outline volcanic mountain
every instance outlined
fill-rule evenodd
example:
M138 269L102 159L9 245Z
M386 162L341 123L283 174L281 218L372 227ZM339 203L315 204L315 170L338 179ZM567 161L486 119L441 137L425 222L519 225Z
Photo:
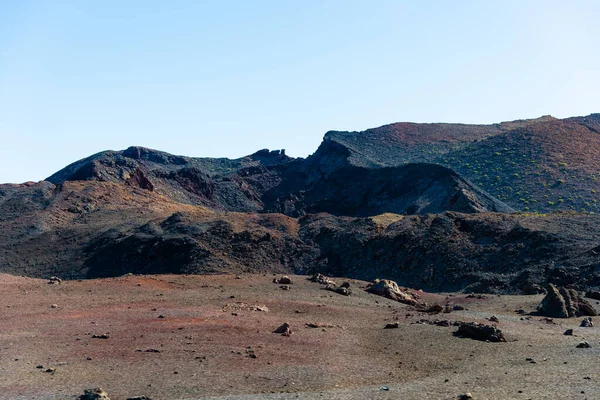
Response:
M241 159L187 158L141 147L99 153L69 165L41 182L0 186L0 271L37 277L87 278L117 276L130 272L147 274L170 273L275 272L300 273L319 272L368 280L380 277L396 279L405 285L431 290L475 290L497 292L517 292L532 283L554 282L584 288L600 287L600 218L591 212L521 213L489 193L498 191L489 179L492 170L501 179L513 179L510 187L532 205L541 192L564 201L553 204L554 209L567 206L570 198L594 204L593 179L545 184L543 192L533 184L554 175L536 175L537 168L549 168L556 162L565 164L547 174L559 174L564 169L574 175L595 169L594 146L582 146L598 139L598 115L586 117L558 120L550 117L492 125L396 124L360 133L328 132L317 152L305 159L288 157L283 150L262 150ZM502 194L502 198L523 209L523 205ZM450 163L460 155L460 163Z
M559 119L548 116L530 120L521 120L490 125L432 124L397 123L361 132L327 132L322 146L331 146L331 141L348 150L350 163L357 166L382 167L396 166L416 162L425 162L447 166L515 209L524 211L543 212L559 210L574 210L584 212L598 212L600 208L596 194L600 189L600 114L593 114L586 117Z

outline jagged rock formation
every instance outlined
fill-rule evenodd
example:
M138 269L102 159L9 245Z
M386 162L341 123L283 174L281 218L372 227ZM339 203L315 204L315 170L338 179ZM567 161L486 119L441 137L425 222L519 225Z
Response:
M567 318L581 316L595 316L597 313L592 305L587 300L583 299L577 291L569 288L561 287L557 287L550 283L547 288L547 293L540 305L539 310L543 315L554 318Z

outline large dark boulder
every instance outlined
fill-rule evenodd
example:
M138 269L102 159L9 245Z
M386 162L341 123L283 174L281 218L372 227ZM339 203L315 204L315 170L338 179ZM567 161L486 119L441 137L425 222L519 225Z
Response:
M579 294L576 290L563 287L557 287L550 283L547 287L547 294L542 301L539 307L540 313L547 317L556 318L568 318L580 316L597 316L597 312L592 305Z

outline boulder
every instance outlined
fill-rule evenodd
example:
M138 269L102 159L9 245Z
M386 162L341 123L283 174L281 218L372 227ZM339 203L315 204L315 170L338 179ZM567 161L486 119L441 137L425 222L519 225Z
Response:
M309 280L312 282L314 282L327 285L335 285L335 282L331 280L325 276L319 273L315 273Z
M463 323L459 325L458 330L454 334L455 336L464 337L470 338L476 340L494 342L507 342L501 330L496 327L482 324L478 324L470 322L468 323Z
M328 290L342 295L349 296L352 292L352 291L348 282L344 282L342 285L338 286L335 284L329 284L323 289Z
M376 279L373 283L368 289L367 287L367 292L375 294L406 304L413 305L413 306L417 304L417 302L412 295L400 289L400 288L395 281L383 279Z
M85 389L83 395L79 396L79 400L110 400L110 399L107 393L101 388L94 388L92 389Z
M278 279L276 278L273 279L273 283L275 283L283 285L288 285L293 283L291 279L287 276L282 276L282 277Z
M538 308L540 313L546 316L554 318L567 318L579 316L596 316L597 312L591 304L580 296L576 290L563 287L557 287L550 283L547 288L547 293Z
M275 330L272 332L275 333L280 334L284 336L290 336L294 333L293 332L289 323L285 323L283 324Z

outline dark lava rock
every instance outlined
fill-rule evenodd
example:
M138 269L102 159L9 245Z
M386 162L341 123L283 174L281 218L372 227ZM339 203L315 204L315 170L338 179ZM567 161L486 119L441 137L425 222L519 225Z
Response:
M564 335L571 336L573 335L573 329L567 329L564 333Z
M107 393L101 388L94 388L92 389L85 389L83 395L79 396L79 400L110 400L110 399Z
M576 348L589 348L591 347L589 343L584 341L577 344Z
M289 324L290 323L285 323L283 324L275 330L272 332L275 333L280 334L284 336L291 336L293 333Z
M549 317L558 318L567 318L579 316L596 316L597 313L593 306L587 301L582 298L576 290L563 287L557 287L550 283L547 288L547 294L542 301L539 307L540 313Z
M329 284L323 289L328 290L342 295L349 296L352 292L352 291L348 282L346 282L339 286L339 287L334 284Z
M108 339L109 337L109 335L107 334L96 334L92 335L92 338L101 339Z
M130 397L125 400L153 400L150 397L146 396L136 396L134 397Z
M586 293L586 297L589 298L596 300L600 300L600 291L589 291Z
M493 326L486 325L482 324L470 323L462 323L458 328L454 335L460 337L465 337L470 338L475 340L495 342L507 342L501 330Z
M293 283L291 279L287 276L284 276L278 279L276 278L273 279L273 283L284 285L292 284Z
M588 317L583 319L580 325L580 327L594 327L593 322L591 317Z
M395 322L393 323L385 324L384 329L394 329L399 328L399 322Z

